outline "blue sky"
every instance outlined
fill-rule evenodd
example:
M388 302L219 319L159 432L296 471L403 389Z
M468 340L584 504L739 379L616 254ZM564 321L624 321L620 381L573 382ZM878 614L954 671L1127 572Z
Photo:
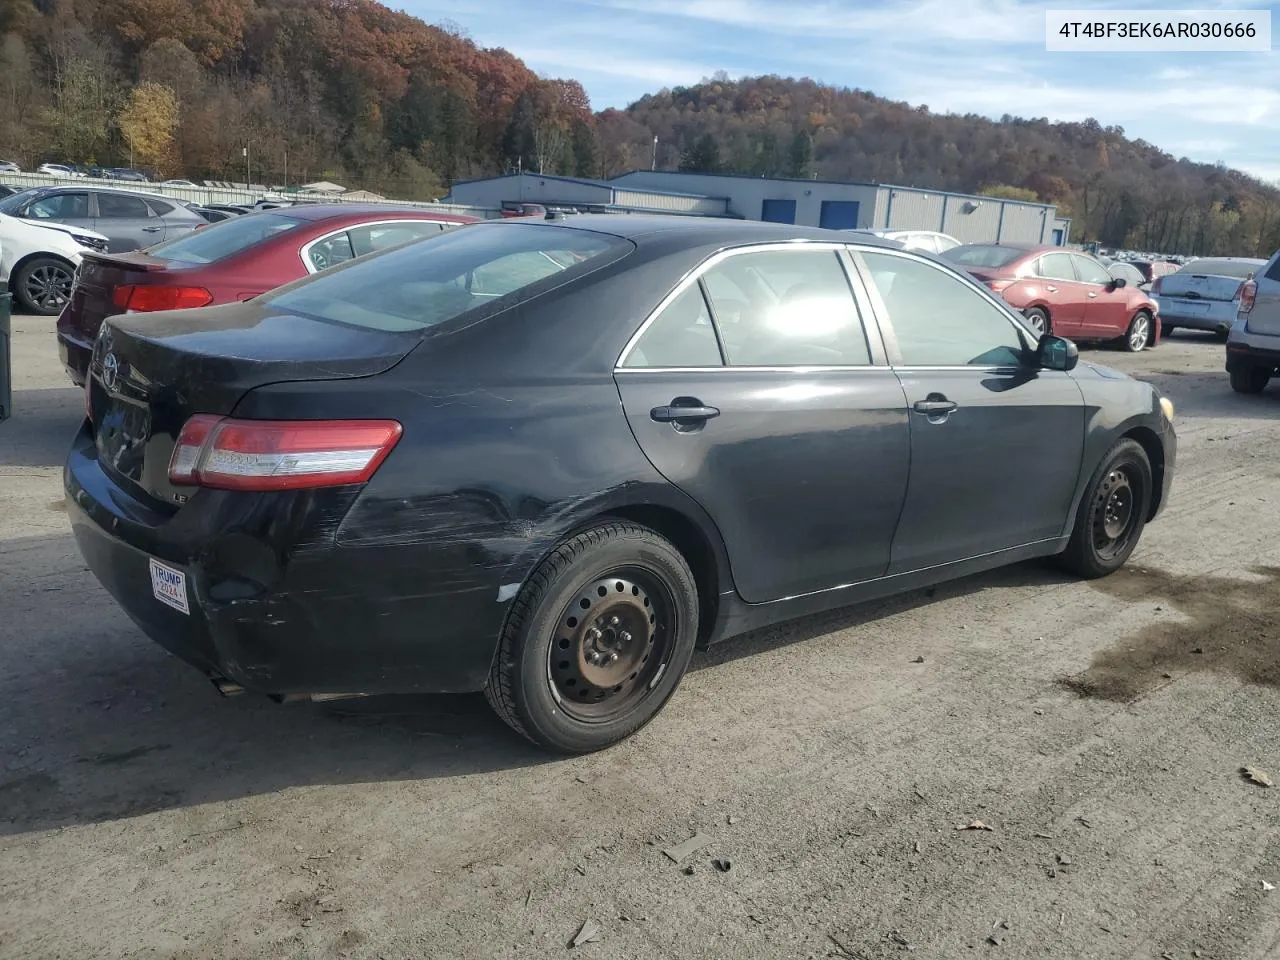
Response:
M1045 44L1046 9L1273 9L1273 30L1280 32L1279 3L1259 0L1058 0L672 0L390 0L391 4L432 23L452 22L481 46L507 48L543 76L573 77L584 85L595 108L618 107L665 86L689 85L722 69L735 76L771 73L811 77L831 85L855 87L938 111L1077 120L1092 116L1179 156L1238 167L1266 180L1280 180L1280 64L1275 53L1046 53Z

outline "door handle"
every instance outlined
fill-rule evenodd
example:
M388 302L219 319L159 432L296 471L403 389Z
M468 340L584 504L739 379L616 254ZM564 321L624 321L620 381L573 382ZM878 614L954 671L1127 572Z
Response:
M705 421L720 416L719 408L701 405L690 405L686 406L672 405L655 407L650 410L651 419L657 422Z
M153 233L160 232L161 228L159 227L146 227L142 228L143 232Z
M933 416L946 415L958 408L958 403L942 398L937 398L917 401L912 408L918 413Z
M1049 285L1051 286L1046 286L1046 290L1051 293L1055 293L1058 292L1058 287Z
M1087 295L1089 299L1095 298L1099 295L1095 292L1089 292Z

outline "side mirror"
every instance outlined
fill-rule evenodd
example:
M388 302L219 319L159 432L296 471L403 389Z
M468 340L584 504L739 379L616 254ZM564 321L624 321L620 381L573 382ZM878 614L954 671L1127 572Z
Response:
M1127 286L1127 280L1124 278L1113 278L1111 282L1111 287L1114 289L1119 289Z
M1067 339L1051 335L1045 335L1039 341L1036 351L1036 357L1041 369L1053 370L1065 372L1074 369L1078 361L1078 348L1073 342Z

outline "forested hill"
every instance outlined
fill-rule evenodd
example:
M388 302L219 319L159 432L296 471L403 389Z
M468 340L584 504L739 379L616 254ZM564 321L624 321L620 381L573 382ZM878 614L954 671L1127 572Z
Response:
M741 173L863 180L968 192L982 192L1056 203L1063 215L1074 217L1073 236L1149 250L1269 256L1280 244L1280 191L1238 171L1173 157L1145 141L1126 138L1122 127L1102 127L1098 122L1060 123L1006 116L997 122L977 115L943 115L858 90L837 89L808 80L768 76L732 81L722 76L695 86L647 95L622 113L604 112L597 122L607 153L623 142L629 150L616 166L645 166L655 135L671 149L659 155L659 162L691 169L721 169Z
M506 50L479 49L460 29L433 26L369 0L0 0L0 156L30 166L48 160L148 167L167 176L244 180L247 144L253 182L276 184L328 179L402 198L438 197L454 179L517 169L602 177L649 165L656 135L659 167L886 182L1046 200L1074 218L1074 238L1185 253L1269 254L1280 242L1280 192L1238 172L1172 157L1159 148L1092 121L1073 124L938 114L859 91L770 76L731 81L725 76L647 96L625 110L594 112L577 81L540 78Z

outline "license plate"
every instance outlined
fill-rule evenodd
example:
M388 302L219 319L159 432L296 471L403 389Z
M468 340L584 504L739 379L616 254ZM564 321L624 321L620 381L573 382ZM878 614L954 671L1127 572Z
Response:
M1185 316L1199 316L1207 314L1210 308L1210 304L1200 302L1176 301L1170 300L1166 302L1168 308L1168 312Z
M153 594L156 599L186 615L190 613L187 595L185 573L167 565L151 557L149 564Z

